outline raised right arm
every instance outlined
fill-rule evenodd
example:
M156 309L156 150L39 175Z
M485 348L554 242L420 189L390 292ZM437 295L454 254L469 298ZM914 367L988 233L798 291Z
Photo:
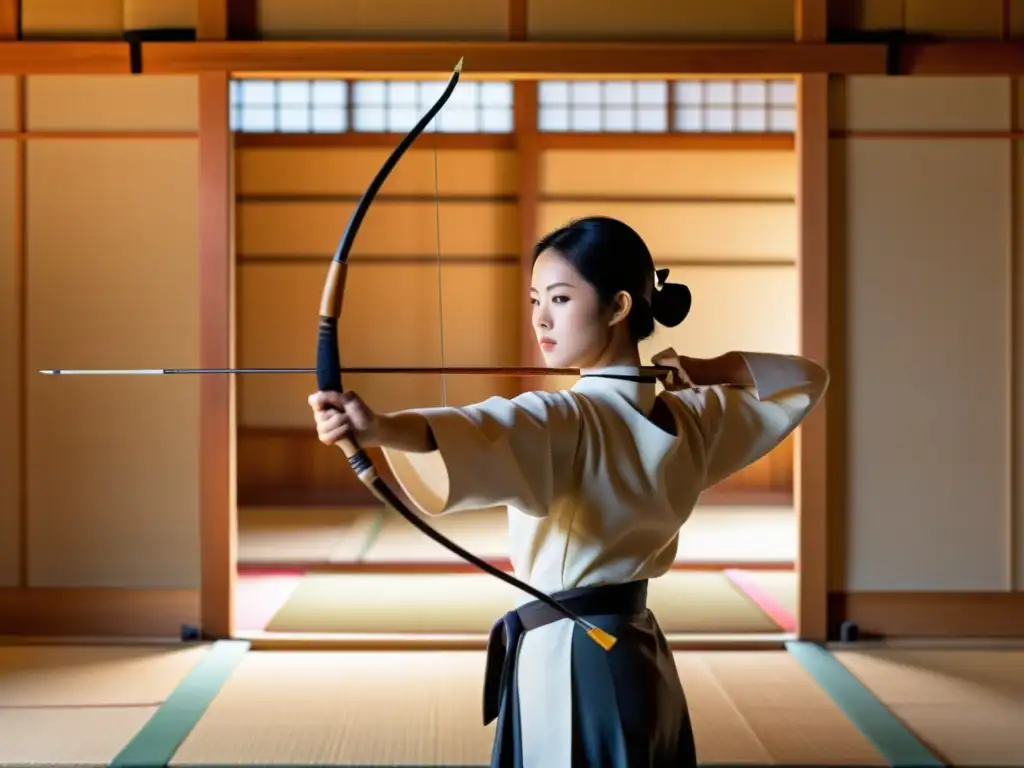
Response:
M704 449L704 488L712 486L764 456L793 432L821 400L829 384L829 374L821 365L800 356L745 352L733 352L710 361L681 361L697 387L672 393L692 418ZM710 381L718 381L713 386L701 386Z

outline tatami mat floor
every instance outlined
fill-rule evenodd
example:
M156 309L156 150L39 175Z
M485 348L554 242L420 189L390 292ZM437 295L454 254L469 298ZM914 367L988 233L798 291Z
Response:
M418 634L486 636L492 622L513 604L515 595L508 586L475 571L467 572L450 552L423 535L397 514L381 510L248 508L239 512L239 576L236 597L239 627L242 631L296 634ZM668 634L768 635L795 632L798 579L793 566L797 540L795 515L791 507L742 507L699 506L680 534L676 569L652 585L652 605ZM429 522L460 545L497 563L507 556L506 514L499 510L483 510L433 518Z
M480 724L482 652L248 652L245 643L220 643L213 646L159 648L0 646L0 766L257 765L362 765L481 766L487 764L492 728ZM675 659L691 705L701 764L802 765L1024 765L1024 651L885 650L829 651L798 643L788 651L677 653Z
M244 632L263 631L274 633L477 635L485 638L494 620L515 605L518 595L513 588L483 573L376 573L308 574L240 575L235 599L239 627ZM798 575L794 572L736 572L673 571L651 582L649 604L667 635L704 634L761 634L796 631Z
M239 510L239 562L243 569L280 570L292 567L316 567L343 566L359 563L369 566L450 565L458 563L456 556L426 537L397 514L377 509L271 508L251 507ZM796 514L792 506L699 506L684 525L678 542L677 565L700 567L749 567L758 568L793 567L798 543ZM498 510L483 510L430 518L429 523L457 543L483 558L502 559L507 557L505 512Z

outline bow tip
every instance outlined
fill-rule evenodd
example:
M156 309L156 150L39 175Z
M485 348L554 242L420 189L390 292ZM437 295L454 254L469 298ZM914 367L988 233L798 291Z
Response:
M455 74L456 73L461 73L462 67L463 67L464 57L460 57L460 59L456 65L454 69Z

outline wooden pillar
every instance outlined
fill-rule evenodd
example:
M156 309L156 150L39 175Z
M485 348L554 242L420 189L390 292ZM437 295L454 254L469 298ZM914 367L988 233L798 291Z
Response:
M20 39L21 0L0 0L0 40L16 40Z
M15 129L17 136L14 143L14 200L13 243L17 282L15 290L18 316L18 386L17 456L18 466L18 579L17 586L23 589L30 588L29 538L28 455L28 330L27 322L28 264L26 233L27 229L27 127L26 76L14 76L15 90ZM2 4L6 12L0 19L5 39L17 39L20 35L20 3L16 0Z
M234 367L234 262L232 236L232 147L229 123L229 74L225 70L199 74L199 199L200 367ZM200 382L200 523L202 580L201 597L202 633L208 638L227 638L233 635L236 580L237 546L235 380L232 376L202 376ZM226 39L228 25L227 0L200 0L197 33L200 40Z
M1009 146L1010 224L1009 251L1010 275L1009 285L1011 317L1009 382L1011 415L1010 420L1009 456L1011 470L1009 495L1010 501L1007 525L1007 560L1010 570L1008 587L1010 592L1024 591L1024 533L1018 513L1024 496L1024 475L1016 469L1020 466L1022 425L1024 425L1024 410L1021 406L1024 401L1024 380L1020 373L1022 341L1024 337L1024 313L1021 306L1021 299L1024 295L1024 270L1021 263L1021 236L1024 225L1021 215L1024 210L1021 200L1020 173L1024 142L1020 93L1021 77L1010 77L1009 82L1011 135L1018 137ZM1007 16L1004 39L1009 39L1011 33Z
M527 299L532 273L532 248L538 236L537 217L539 190L540 155L537 107L537 82L532 80L519 80L514 82L514 120L519 176L518 198L521 264L519 305L522 309L520 317L520 365L530 367L543 365L532 329ZM527 35L527 0L509 0L509 40L525 40ZM540 377L522 378L519 385L522 392L536 389L544 385Z
M799 269L801 308L801 348L804 355L831 368L830 323L835 310L830 293L829 236L829 187L828 74L797 76L797 117ZM831 406L835 393L834 382L825 400L797 431L794 487L799 529L798 567L799 571L798 634L801 639L822 642L828 638L828 570L829 464L827 458ZM795 0L796 39L801 42L824 42L827 38L827 0Z

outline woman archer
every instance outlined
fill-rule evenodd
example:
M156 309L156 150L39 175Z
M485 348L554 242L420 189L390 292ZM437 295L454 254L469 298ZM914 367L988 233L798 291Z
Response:
M687 317L692 299L687 286L663 282L667 271L656 273L648 247L634 230L613 218L591 216L550 233L535 246L530 297L533 327L547 365L582 369L580 378L569 390L528 392L510 399L494 397L472 406L419 409L384 415L375 413L355 394L320 392L309 396L320 441L331 446L350 433L364 446L379 446L406 495L428 516L496 506L507 506L511 560L517 577L553 596L619 640L609 652L598 647L574 623L528 597L494 626L509 646L505 675L490 663L485 693L485 723L497 718L492 767L676 768L698 765L687 703L671 652L654 614L646 608L647 582L668 572L675 559L679 533L703 491L770 452L804 420L822 397L830 379L824 367L799 356L734 351L712 359L677 357L669 349L654 360L680 369L675 385L657 393L655 379L642 376L638 344L653 334L656 323L675 327Z

